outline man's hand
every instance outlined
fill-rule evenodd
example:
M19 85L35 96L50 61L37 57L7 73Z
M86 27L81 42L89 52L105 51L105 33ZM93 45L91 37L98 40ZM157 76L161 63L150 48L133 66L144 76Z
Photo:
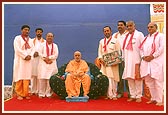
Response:
M29 55L28 54L25 58L26 62L27 61L31 60L31 56Z
M38 52L35 52L33 56L34 56L34 58L39 56Z
M152 55L148 55L150 56L144 56L142 59L145 61L149 62L154 59L154 56Z
M101 57L99 60L102 65L105 65L105 63Z
M53 61L47 57L45 57L44 60L47 64L51 64Z
M81 78L85 73L84 72L79 72L78 74Z
M141 80L140 69L140 64L135 64L135 80Z

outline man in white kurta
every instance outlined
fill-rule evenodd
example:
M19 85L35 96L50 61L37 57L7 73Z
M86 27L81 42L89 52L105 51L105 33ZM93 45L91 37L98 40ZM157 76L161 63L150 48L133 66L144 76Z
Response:
M120 46L119 43L118 43L116 38L112 38L112 31L110 27L108 26L107 26L103 28L103 33L104 31L105 38L101 39L99 42L98 53L98 57L100 61L101 65L101 72L108 77L109 81L109 85L107 95L107 100L108 98L110 99L117 100L116 96L117 94L117 84L119 81L119 71L118 64L109 66L106 66L104 61L103 59L103 55L116 51L119 51L120 50Z
M46 96L47 97L51 97L52 95L52 93L49 82L50 77L58 72L57 64L56 60L58 56L58 48L57 44L53 43L54 36L53 33L47 33L46 38L46 42L44 42L40 47L39 52L40 60L39 58L38 71L39 88L39 98L42 98Z
M128 94L128 97L130 97L129 89L128 85L128 81L123 79L122 78L124 68L123 63L125 62L123 62L119 64L119 72L120 80L117 87L117 98L120 98L124 96L124 85L126 89L126 90ZM128 31L126 27L126 22L122 20L120 20L120 22L119 20L117 24L118 32L114 33L112 37L116 38L119 42L121 47L121 52L122 50L123 42L125 38L128 33Z
M148 28L149 36L148 34L142 42L140 46L140 51L142 59L141 65L140 68L141 76L145 78L145 82L146 84L149 88L151 95L151 100L147 102L148 104L152 103L156 103L156 105L160 106L164 104L162 102L163 90L164 74L163 69L164 51L164 39L165 39L163 34L159 33L157 30L157 24L153 22L152 22L148 24Z
M29 90L29 84L31 77L31 72L32 68L31 61L33 53L33 44L32 40L29 36L30 27L27 25L23 25L21 28L21 30L22 34L15 37L14 42L14 57L13 74L13 82L15 82L15 91L17 95L17 99L22 100L23 98L30 99L29 94L28 96Z
M43 30L42 28L36 28L35 33L36 31L36 36L33 40L34 48L33 47L35 54L34 52L32 63L33 67L32 65L32 71L31 86L31 93L37 95L38 95L38 83L39 85L37 78L38 72L38 68L37 70L39 61L40 56L39 58L39 52L38 54L40 46L43 42L44 42L46 41L42 38Z
M136 30L135 27L135 23L132 21L128 21L126 24L129 32L126 36L123 43L123 55L125 63L125 66L123 74L123 79L127 79L128 81L129 88L130 94L130 99L126 100L128 101L132 101L136 100L136 102L141 102L142 92L142 84L143 82L141 78L140 77L140 72L139 68L141 59L140 56L140 52L138 46L139 48L140 43L144 38L144 37L143 33Z

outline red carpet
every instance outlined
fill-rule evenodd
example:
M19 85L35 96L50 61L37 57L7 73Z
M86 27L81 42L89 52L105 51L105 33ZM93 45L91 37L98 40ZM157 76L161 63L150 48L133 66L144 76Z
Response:
M17 100L16 97L4 102L4 111L8 112L9 111L112 111L110 112L119 111L159 111L163 113L164 111L164 106L157 106L154 104L146 104L147 100L148 101L146 98L142 98L142 102L141 103L133 102L127 102L127 97L124 97L120 99L113 101L115 100L105 100L104 97L101 97L95 100L91 99L87 102L67 102L64 100L60 100L58 96L54 96L51 98L46 98L40 99L36 96L31 96L31 99L29 100L23 99L25 100Z

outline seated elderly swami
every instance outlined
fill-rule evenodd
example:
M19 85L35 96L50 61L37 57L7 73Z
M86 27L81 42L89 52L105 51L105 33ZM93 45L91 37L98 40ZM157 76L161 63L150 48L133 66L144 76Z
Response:
M88 97L87 95L89 92L91 81L90 77L87 73L89 70L89 68L86 62L87 61L82 60L81 57L81 53L78 51L77 50L74 54L74 59L69 62L65 70L65 72L68 72L65 82L66 91L68 95L69 98L73 97L71 96L78 97L80 95L80 91L81 83L82 83L83 90L84 92L83 96Z

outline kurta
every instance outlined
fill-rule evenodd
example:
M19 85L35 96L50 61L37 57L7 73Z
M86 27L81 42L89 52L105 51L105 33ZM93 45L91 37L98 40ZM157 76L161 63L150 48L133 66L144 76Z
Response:
M47 57L46 46L46 42L44 42L40 47L39 52L40 60L39 58L38 73L38 79L50 79L50 77L58 72L57 64L56 60L58 56L59 53L57 44L53 43L53 54L49 56L49 60L50 58L53 62L50 64L46 64L46 62L45 62L43 57ZM49 46L48 44L49 50L49 54L51 54L51 52L52 44L50 44Z
M99 43L98 54L98 58L102 58L103 56L104 55L108 53L110 53L114 51L120 51L120 47L119 43L116 38L112 38L108 44L107 45L106 47L107 49L105 52L103 47L104 45L104 39L101 39ZM101 65L101 72L108 77L112 78L116 81L118 82L119 80L119 74L118 65L116 65L108 67ZM108 39L106 42L107 44Z
M38 68L37 70L38 66L40 56L39 58L39 56L34 58L33 57L32 64L33 64L32 69L32 74L33 76L37 76L38 74ZM33 48L34 52L39 52L39 49L42 43L46 41L42 38L39 40L36 38L33 39L34 49Z
M125 38L128 33L128 31L126 29L125 32L122 34L121 34L118 32L114 33L112 37L116 38L118 41L120 45L122 51L123 43L123 42Z
M155 51L152 55L154 56L154 60L153 58L150 62L147 62L143 60L142 59L140 68L141 76L145 78L145 82L146 84L149 88L151 96L151 100L153 101L154 99L157 103L162 103L163 101L163 94L164 88L163 90L164 76L164 42L165 38L163 34L159 33L158 34L155 38L155 40L154 41L154 36L156 33L156 32L151 35L152 36L148 35L146 40L143 44L140 51L141 57L150 55L152 50L152 44L155 43Z
M20 80L30 80L31 78L32 66L31 61L33 60L26 61L25 58L27 55L30 55L32 59L33 55L33 49L34 45L33 47L33 42L31 38L29 38L28 42L30 47L29 49L25 49L25 42L21 36L22 35L19 35L15 37L14 42L14 53L15 51L14 58L13 74L13 81L16 82Z
M124 95L124 90L126 87L126 91L128 92L128 98L130 95L128 84L128 81L123 79L122 78L123 73L124 69L124 67L123 63L120 63L119 66L119 72L120 80L117 87L118 99L119 97ZM119 42L121 49L122 53L123 52L122 47L123 47L123 43L125 38L128 33L128 30L125 30L124 33L120 34L119 31L115 33L114 33L112 37L116 38Z
M66 90L68 94L68 96L79 96L80 92L81 83L82 83L84 94L85 97L89 92L91 82L91 78L90 77L87 73L89 70L89 68L87 64L84 60L80 60L80 62L76 62L75 60L71 60L68 64L66 68L65 72L68 72L65 82ZM81 74L83 75L81 76L75 76L72 74L76 74L74 73Z
M149 74L152 78L163 81L164 76L163 73L163 68L164 62L163 64L164 58L164 39L165 39L163 34L159 33L156 37L155 39L155 43L156 49L154 53L153 52L154 59L149 62L147 62L143 60L142 60L140 69L141 71L141 76L143 77ZM142 48L140 52L141 53L141 57L150 55L150 54L152 50L152 44L154 40L154 36L156 33L157 32L153 33L150 37L150 35L148 35L146 40L142 46Z
M140 64L141 60L139 48L139 46L141 42L144 38L144 37L143 33L136 30L135 29L134 35L132 40L132 44L133 50L127 50L126 47L127 46L131 36L131 35L130 33L126 41L125 47L123 51L123 57L125 62L125 66L123 74L123 79L132 78L130 79L135 79L135 64Z
M31 86L31 93L34 94L34 93L37 94L38 93L39 83L38 78L37 80L38 72L38 67L40 56L36 57L33 57L32 63L33 67L32 65L32 71ZM34 52L38 52L39 54L39 50L42 43L46 41L42 38L39 40L37 39L39 38L35 38L33 39L34 49L33 47Z

